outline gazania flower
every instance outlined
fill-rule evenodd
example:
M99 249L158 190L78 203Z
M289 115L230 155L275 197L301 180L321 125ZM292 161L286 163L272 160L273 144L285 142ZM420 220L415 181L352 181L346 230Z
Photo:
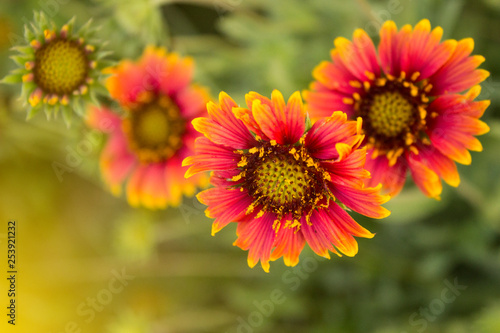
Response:
M356 223L343 208L345 206L361 214L375 218L385 217L390 213L381 206L389 197L378 195L379 188L365 188L362 180L370 176L364 168L366 150L358 148L363 138L361 134L361 121L347 121L345 113L339 112L317 122L308 131L306 115L299 92L294 93L286 104L281 93L275 90L270 99L253 92L246 95L247 108L241 108L226 94L222 92L219 97L220 106L210 102L207 106L210 117L194 119L193 126L205 136L196 139L195 148L196 154L184 160L183 165L191 165L186 174L186 178L203 171L214 171L210 181L215 187L198 193L198 199L207 206L206 215L215 219L212 229L212 235L231 222L236 222L238 238L234 244L245 250L249 250L248 263L251 268L260 260L264 270L269 271L269 260L274 260L283 256L286 265L293 266L298 263L300 253L306 242L318 255L329 258L329 252L354 256L359 249L353 236L370 238L374 235Z
M69 124L73 110L83 116L84 110L82 103L88 100L96 101L95 94L100 84L103 62L101 58L106 55L98 44L89 44L88 39L93 36L95 29L91 28L92 22L88 22L75 33L73 19L58 29L54 23L47 20L43 13L35 13L35 18L30 27L25 26L25 37L26 45L20 45L13 48L21 54L11 57L20 67L2 80L6 83L23 83L21 99L25 100L29 105L28 119L32 117L43 108L48 116L61 110L65 121Z
M193 153L194 140L197 135L191 124L192 118L206 114L205 104L209 99L205 89L190 83L193 71L193 61L189 58L182 58L174 53L166 53L165 49L148 47L138 62L123 61L117 66L109 70L110 77L106 81L106 85L111 95L120 105L124 115L120 116L107 108L91 107L87 119L90 126L108 133L110 137L100 157L101 172L105 181L115 195L121 195L122 186L125 182L128 201L133 206L144 206L152 209L179 205L183 194L193 196L197 185L207 185L207 178L201 175L191 180L184 179L181 163L184 158Z
M441 178L452 186L458 186L460 181L455 162L466 164L472 163L469 150L482 151L482 146L474 136L488 132L488 126L479 120L490 101L474 101L480 91L478 84L490 74L486 70L476 69L484 60L483 56L471 55L474 44L472 39L441 41L442 29L438 27L432 30L428 20L422 20L413 28L407 24L399 31L393 21L386 21L380 31L380 43L377 51L368 35L361 29L355 30L352 42L344 38L335 39L335 47L331 52L332 62L323 61L313 72L315 80L305 96L312 117L328 116L335 110L344 110L350 118L363 117L363 132L366 136L365 143L369 156L366 165L372 176L368 181L369 187L381 182L391 195L397 194L404 185L408 168L417 186L428 196L438 198L442 190Z

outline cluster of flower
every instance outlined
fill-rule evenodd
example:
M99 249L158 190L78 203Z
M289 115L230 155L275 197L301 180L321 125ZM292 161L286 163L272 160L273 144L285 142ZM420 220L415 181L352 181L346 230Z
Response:
M252 268L259 260L265 272L269 270L269 261L283 257L286 265L295 266L306 242L317 255L329 258L329 252L354 256L359 248L353 236L370 238L374 235L361 226L347 213L351 210L372 218L384 218L390 213L380 205L401 192L408 172L425 195L439 199L442 189L441 179L452 186L458 186L460 181L455 162L471 164L470 150L479 151L483 148L475 136L488 132L488 126L480 119L490 101L474 101L481 91L478 84L488 76L488 72L478 68L485 58L471 54L473 47L472 39L442 41L442 28L432 29L428 20L422 20L414 28L407 24L399 30L391 20L384 23L380 30L380 42L377 49L365 31L355 30L352 41L337 37L330 61L321 62L313 71L314 82L303 93L295 92L286 102L279 90L274 90L269 98L252 91L245 96L246 105L242 107L224 92L220 93L218 103L211 100L205 88L192 83L193 59L155 47L147 47L139 61L124 60L111 67L103 60L105 54L96 38L90 22L74 33L72 21L58 29L42 15L37 14L31 28L26 28L25 36L27 44L16 47L20 54L12 58L21 66L2 81L9 83L23 82L22 97L29 107L29 118L43 108L48 116L60 110L68 123L74 110L85 119L86 124L110 135L100 160L103 179L113 193L119 197L124 186L129 204L155 209L179 205L183 195L192 196L198 189L213 185L198 194L198 199L207 206L206 215L215 219L212 230L213 235L231 222L237 223L237 246L248 251L248 263ZM100 106L98 92L109 94L119 107L115 108Z

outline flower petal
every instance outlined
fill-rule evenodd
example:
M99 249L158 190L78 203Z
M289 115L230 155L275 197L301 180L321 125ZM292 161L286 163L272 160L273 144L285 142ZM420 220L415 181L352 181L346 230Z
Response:
M110 135L109 139L101 153L100 160L100 167L103 179L110 188L113 194L118 195L121 193L121 186L123 182L138 163L137 157L129 151L127 142L125 137L121 131L116 131Z
M353 115L354 111L352 104L347 104L343 101L352 97L335 91L303 91L304 100L307 102L306 109L313 118L317 118L328 117L332 115L334 111L341 111L345 112L350 119Z
M302 222L301 230L307 242L313 251L319 255L324 257L329 258L328 250L340 256L340 255L333 246L334 246L342 253L351 257L357 254L358 250L358 245L352 234L370 238L374 236L367 230L358 225L352 218L336 204L332 203L327 209L321 209L313 212L311 219L311 225Z
M358 149L355 150L345 158L339 161L326 161L321 163L321 167L329 173L331 178L331 182L339 184L343 184L358 187L363 185L364 180L370 177L370 173L364 168L366 157L366 149Z
M143 176L142 182L141 203L144 207L151 209L165 208L167 204L167 186L165 176L165 170L166 166L164 162L162 163L154 163L147 166Z
M361 143L362 135L358 135L360 132L360 124L356 121L347 121L347 115L342 112L334 112L332 116L324 119L318 120L308 132L305 138L305 146L312 157L323 159L336 159L341 155L339 149L340 148L357 146Z
M415 158L415 154L411 153L408 158L409 167L414 181L416 185L420 188L423 193L432 198L440 199L440 195L442 191L442 185L440 180L437 174L423 163Z
M380 29L380 35L379 54L381 62L382 70L387 74L398 77L401 71L401 61L408 52L408 40L413 28L409 25L404 25L398 33L396 24L392 21L386 21Z
M255 146L256 142L254 138L243 122L235 117L232 111L232 107L237 107L237 105L226 93L222 92L219 94L220 106L218 106L212 102L207 103L207 109L209 114L209 118L197 118L192 121L193 126L197 131L202 133L210 140L215 143L231 147L237 149L247 149Z
M187 157L182 163L182 166L192 165L185 173L185 177L188 178L199 172L232 169L237 169L237 164L241 158L241 155L234 153L233 150L224 146L214 144L209 140L204 137L198 137L195 141L195 155Z
M195 117L201 116L206 110L206 103L210 100L209 95L206 88L196 85L192 85L180 91L176 96L176 102L179 107L181 113L184 118L188 119L192 119Z
M203 204L208 206L205 211L206 217L215 218L212 227L212 235L214 235L224 227L231 222L239 222L244 215L248 207L252 202L252 199L247 192L236 189L233 190L219 187L215 187L201 192L197 196L198 200Z
M372 77L380 75L380 67L378 64L376 52L375 48L371 39L365 31L361 29L356 29L353 35L353 40L352 42L345 38L339 37L334 40L334 44L338 53L338 59L335 55L331 57L335 60L340 60L345 66L358 80L365 81L370 81L374 78Z
M271 101L263 97L259 98L258 94L254 93L246 98L248 103L252 100L252 105L251 109L253 118L261 130L269 139L274 140L279 144L292 144L297 142L303 134L305 129L305 112L299 92L295 92L289 99L286 106L282 94L275 89L272 93Z
M88 110L85 119L86 124L90 127L102 132L106 133L110 133L121 129L121 117L109 109L104 107L100 108L95 106L91 106Z
M147 87L143 82L144 76L143 78L144 72L138 66L130 61L122 61L119 65L113 68L109 69L106 73L111 75L105 80L106 87L112 98L118 101L121 105L126 106L136 102L137 98L142 92L147 91Z
M262 217L245 222L238 223L237 231L238 239L232 244L239 247L244 250L249 250L248 257L248 263L249 267L254 267L260 259L261 265L265 272L269 272L269 262L271 254L271 250L276 237L275 232L272 227L273 222L276 218L274 214L269 213L265 213Z
M433 86L433 87L429 94L432 96L436 96L449 93L461 92L481 82L490 75L487 71L480 69L476 69L485 59L481 56L470 56L471 53L474 47L474 41L470 37L459 41L453 53L447 62L429 79Z
M451 40L440 43L443 32L442 27L437 27L431 31L431 26L429 20L424 19L417 24L408 38L407 56L402 57L401 62L401 69L410 77L417 72L419 73L418 79L421 80L427 78L438 70L450 58L456 47L457 41Z
M406 159L403 157L398 158L394 165L390 166L389 159L385 156L379 156L374 159L370 157L366 160L365 168L370 172L371 178L365 181L366 186L371 187L376 187L377 185L382 184L383 188L388 191L388 195L392 197L396 196L401 190L405 184L407 171ZM369 150L368 156L372 156L373 151Z
M382 186L378 186L373 188L356 188L339 184L329 184L330 190L335 197L337 199L349 208L363 215L378 219L386 217L391 214L388 210L380 205L386 202L391 198L387 195L380 195L379 193Z
M136 207L140 206L142 201L143 183L143 179L145 176L147 170L147 166L139 165L133 172L130 177L128 181L126 190L127 192L127 197L128 201L131 206Z
M415 158L421 161L425 164L447 183L451 186L457 187L460 183L460 179L457 168L456 164L449 158L445 156L438 150L434 146L420 145L418 147L419 154L413 158Z
M281 228L278 233L276 237L274 245L275 247L271 255L270 259L275 260L283 256L284 262L286 266L296 266L299 261L299 256L305 244L305 240L301 232L296 230L295 228Z
M333 63L328 61L323 61L313 69L312 75L317 82L323 86L323 90L349 96L356 92L361 92L361 90L348 83L360 80L350 72L341 61L338 60L338 50L333 50L332 55Z
M482 151L482 144L473 136L485 134L489 131L489 127L483 122L478 119L489 105L490 101L473 101L477 89L473 88L465 96L459 95L448 95L440 96L429 105L428 111L433 117L429 120L427 133L433 145L443 154L462 164L471 164L471 157L468 150L478 151Z

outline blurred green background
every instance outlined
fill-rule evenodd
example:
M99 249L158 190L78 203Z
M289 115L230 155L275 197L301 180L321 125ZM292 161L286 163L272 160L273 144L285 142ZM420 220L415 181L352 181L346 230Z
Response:
M446 185L440 202L425 197L411 184L386 206L394 213L387 219L374 221L355 216L361 224L377 234L372 240L359 239L360 251L356 257L322 260L306 248L296 269L284 266L281 259L271 265L271 273L246 266L247 253L231 245L235 238L235 226L230 226L211 238L211 220L204 216L204 207L193 198L185 198L181 207L154 212L130 208L124 199L113 197L102 185L98 169L98 158L104 137L88 151L79 149L92 133L78 122L68 130L61 119L49 123L42 114L25 123L25 110L17 99L21 87L0 85L0 228L1 254L6 252L7 221L14 218L18 223L18 314L16 327L6 326L6 278L0 278L2 331L49 333L76 332L138 333L189 332L373 332L377 333L444 332L500 332L500 81L500 0L465 1L397 0L374 1L310 0L122 0L2 0L0 11L0 78L15 67L9 49L22 36L24 24L32 19L33 10L42 10L60 25L76 14L78 26L93 17L116 61L125 57L137 58L146 44L159 44L196 59L196 80L209 87L214 97L223 89L241 103L246 92L253 90L268 96L275 87L287 95L308 86L314 66L328 58L335 36L351 37L355 28L364 28L378 42L377 29L385 19L392 19L400 26L427 18L444 29L445 38L475 38L475 53L486 57L483 67L491 72L480 98L493 101L483 118L491 127L490 133L480 137L485 151L473 154L472 166L459 166L462 182L456 190ZM73 165L58 179L53 169L54 162L64 164L73 157ZM2 271L6 271L3 254Z

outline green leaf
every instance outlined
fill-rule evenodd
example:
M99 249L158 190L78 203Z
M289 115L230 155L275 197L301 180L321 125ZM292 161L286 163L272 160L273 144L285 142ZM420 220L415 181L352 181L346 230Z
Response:
M77 34L81 36L85 36L89 35L89 33L92 29L91 24L92 26L93 22L92 18L91 18L82 26L80 28L77 33Z
M80 97L76 97L71 103L71 105L74 109L75 113L82 117L85 116L85 110L82 104L82 100ZM64 116L64 113L63 114Z
M13 55L15 56L10 56L10 57L14 62L20 66L24 67L26 62L30 60L32 58L30 57L29 57L21 55Z
M27 121L31 120L34 116L40 112L41 108L42 107L38 106L34 108L30 108L28 111L26 119Z
M15 84L21 82L22 82L22 75L18 74L11 74L9 75L8 75L1 80L0 79L0 83L9 84Z
M34 49L30 46L15 46L10 49L16 51L24 55L33 55L34 53Z
M62 109L63 119L67 126L69 128L71 125L73 114L73 113L70 108L66 107L63 107Z

